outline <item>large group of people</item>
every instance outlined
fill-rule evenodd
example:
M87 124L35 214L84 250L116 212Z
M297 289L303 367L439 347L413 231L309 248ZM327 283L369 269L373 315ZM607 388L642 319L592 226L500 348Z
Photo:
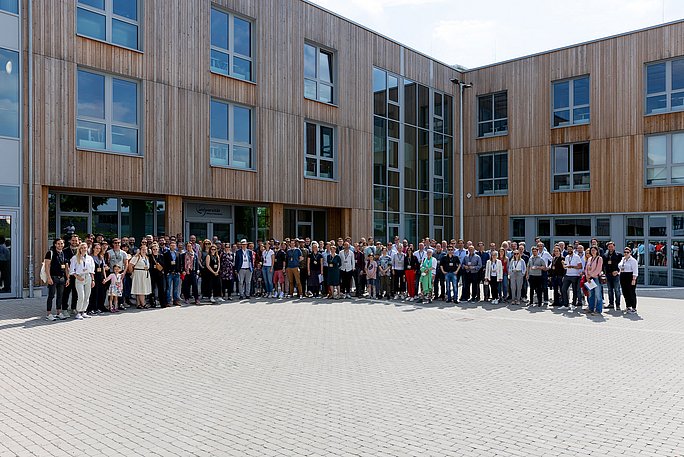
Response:
M73 317L79 320L107 312L116 313L129 307L147 308L224 303L235 298L243 300L259 297L274 299L304 298L398 300L420 303L442 300L450 303L486 301L495 304L505 303L515 306L538 306L552 306L593 315L603 313L605 294L608 298L608 309L621 310L623 298L626 313L637 313L636 287L639 266L629 247L618 253L613 242L607 243L605 251L594 238L588 248L577 242L567 246L561 242L549 248L538 238L529 251L524 242L504 241L499 244L459 240L441 241L425 238L415 245L397 237L384 243L365 237L354 243L351 238L323 241L298 238L251 242L244 239L237 243L222 242L219 238L199 240L192 234L186 242L177 237L147 235L137 244L134 237L106 239L101 235L89 235L83 240L75 233L55 240L46 254L43 267L48 288L46 320L55 321Z

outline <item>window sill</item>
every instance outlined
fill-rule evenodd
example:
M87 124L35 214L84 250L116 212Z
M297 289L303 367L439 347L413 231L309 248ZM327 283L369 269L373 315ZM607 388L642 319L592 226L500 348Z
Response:
M339 179L337 178L324 178L320 177L306 176L305 174L304 178L307 179L318 181L328 182L333 183L339 183Z
M79 37L90 40L109 45L114 47L131 51L139 54L144 55L144 53L142 50L138 49L131 48L126 46L113 43L97 38L92 37L78 33L76 35Z
M337 108L339 108L339 105L332 103L324 102L316 99L312 99L307 97L304 97L304 99L309 101L313 102L327 106Z
M238 81L250 84L256 86L257 84L256 82L251 80L247 80L230 75L229 75L215 71L210 68L210 73L219 76L231 79L232 80Z
M666 110L658 112L644 113L644 117L656 116L660 115L678 113L684 112L684 107L681 107L681 108Z
M643 188L647 189L654 188L652 189L659 188L680 187L684 186L684 183L668 183L664 184L645 184Z
M227 165L224 165L210 164L210 167L213 168L221 169L238 171L242 171L254 173L257 173L257 170L254 168L245 168Z
M0 9L0 13L9 15L10 16L19 18L19 13L16 13L2 9L1 11Z
M483 194L478 194L477 196L478 198L485 197L497 197L508 196L508 192L503 193L502 191L501 193Z
M589 188L585 189L562 189L556 190L552 189L551 192L554 193L568 193L585 192L589 192L592 190Z
M128 157L144 159L144 154L140 153L135 154L108 150L103 149L85 148L77 145L76 150L81 152L98 153L102 153L107 154Z
M502 132L481 136L479 136L475 139L479 140L484 139L494 138L498 137L507 136L509 132L507 131L503 132Z
M551 128L552 130L556 129L560 129L574 127L582 126L586 125L590 125L590 121L586 121L588 122L582 122L555 126L552 125Z

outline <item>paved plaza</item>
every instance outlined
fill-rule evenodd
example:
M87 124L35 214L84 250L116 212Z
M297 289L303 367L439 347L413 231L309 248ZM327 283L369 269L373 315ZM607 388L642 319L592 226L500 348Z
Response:
M51 323L43 319L44 300L0 301L0 456L193 456L574 456L684 456L684 299L641 298L638 317L606 313L603 319L545 308L461 305L442 307L441 301L421 308L397 302L320 300L232 302L228 304L136 311Z

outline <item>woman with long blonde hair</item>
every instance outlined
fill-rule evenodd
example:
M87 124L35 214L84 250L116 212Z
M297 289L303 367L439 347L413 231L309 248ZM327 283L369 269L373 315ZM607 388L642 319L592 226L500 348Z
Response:
M71 259L70 266L70 274L75 277L75 288L77 295L76 319L81 320L85 317L89 317L86 312L89 301L91 290L94 286L94 281L95 265L93 259L88 253L88 245L85 243L80 243L76 253Z

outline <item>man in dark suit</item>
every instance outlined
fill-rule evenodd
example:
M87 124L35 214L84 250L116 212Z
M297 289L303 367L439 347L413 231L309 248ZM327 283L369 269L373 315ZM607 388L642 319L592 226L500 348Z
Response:
M177 251L176 242L172 240L169 244L169 248L163 254L164 271L166 272L166 279L167 285L166 289L167 297L167 303L177 306L181 306L180 299L180 273L182 269L180 261L180 253Z
M238 291L240 299L250 298L251 282L252 273L254 269L253 260L253 252L247 248L248 244L246 239L242 239L240 243L240 249L236 252L234 266L235 272L238 279Z

